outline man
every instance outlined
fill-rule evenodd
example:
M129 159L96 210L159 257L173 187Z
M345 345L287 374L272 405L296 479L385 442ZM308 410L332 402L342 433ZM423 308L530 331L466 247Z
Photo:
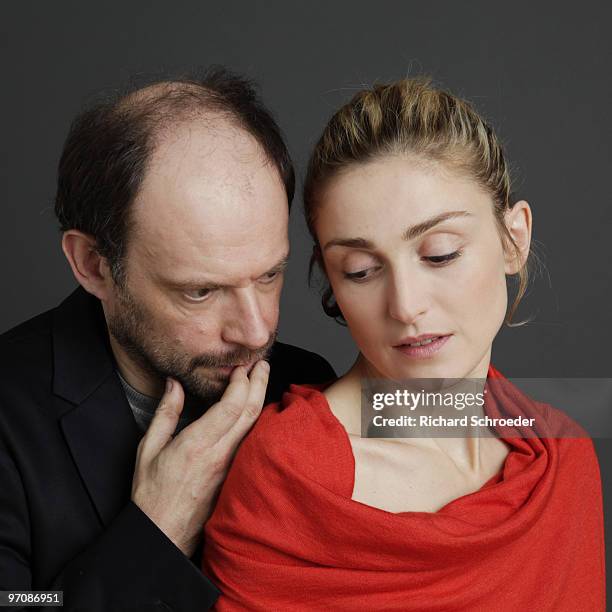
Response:
M4 334L0 339L0 590L63 590L65 610L203 610L213 604L219 592L199 570L202 528L237 445L256 419L264 401L275 401L290 382L322 382L335 376L326 361L311 353L275 342L281 284L288 255L288 212L294 189L294 170L277 126L246 81L217 69L200 79L159 82L84 112L72 125L59 166L56 212L63 231L62 247L80 287L59 306Z

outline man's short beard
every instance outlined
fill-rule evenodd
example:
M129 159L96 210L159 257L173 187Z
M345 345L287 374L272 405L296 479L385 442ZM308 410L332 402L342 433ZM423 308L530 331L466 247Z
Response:
M202 372L198 373L198 368L230 367L242 363L253 363L268 356L276 337L276 329L271 335L269 340L264 347L254 351L245 347L240 347L224 354L204 353L194 357L185 354L169 340L158 337L150 325L154 318L149 316L144 306L136 301L123 282L116 284L117 307L114 313L108 318L109 331L116 341L137 364L147 372L163 381L167 377L171 377L180 382L187 394L209 406L220 399L227 386L229 378L210 376Z

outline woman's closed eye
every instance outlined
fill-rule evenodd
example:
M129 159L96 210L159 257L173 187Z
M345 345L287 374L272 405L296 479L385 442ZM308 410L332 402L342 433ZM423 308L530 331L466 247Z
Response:
M422 259L428 261L437 266L444 265L459 257L462 253L461 249L447 254L441 255L424 256Z
M343 272L344 278L357 282L364 281L368 279L372 276L382 268L382 266L375 266L352 272Z
M343 272L343 276L347 279L356 282L363 282L374 276L383 267L380 265L365 268L352 272ZM441 267L448 264L452 261L456 259L462 254L461 249L447 254L439 255L423 256L422 259L434 265L434 267Z

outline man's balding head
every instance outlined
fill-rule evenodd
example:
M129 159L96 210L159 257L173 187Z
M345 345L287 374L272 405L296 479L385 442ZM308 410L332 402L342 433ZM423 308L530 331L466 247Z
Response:
M278 125L256 94L252 82L220 68L213 68L198 76L157 81L146 86L117 95L82 112L73 122L60 159L55 209L62 231L75 229L94 236L99 254L107 259L116 281L123 281L123 262L132 222L131 209L157 146L162 139L183 124L193 121L213 129L220 124L229 123L251 135L259 145L267 161L275 167L284 186L289 206L294 194L295 180L293 166Z
M84 112L74 122L60 162L56 212L64 232L62 246L79 284L101 300L115 357L124 378L145 394L160 394L166 376L179 380L186 392L209 404L222 394L232 369L239 364L250 367L268 353L275 339L283 274L288 255L288 204L293 197L294 175L289 155L274 120L258 100L249 82L217 69L198 79L157 82Z

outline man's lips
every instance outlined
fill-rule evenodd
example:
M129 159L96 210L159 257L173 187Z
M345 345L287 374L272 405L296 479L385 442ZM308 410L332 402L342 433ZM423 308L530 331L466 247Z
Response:
M251 361L249 362L244 362L231 365L220 366L216 366L214 369L224 374L230 374L235 368L240 367L245 367L249 372L255 362Z
M398 343L392 346L393 348L410 357L419 358L427 358L431 357L439 351L448 341L452 334L438 333L428 333L413 337L407 337L403 339Z

